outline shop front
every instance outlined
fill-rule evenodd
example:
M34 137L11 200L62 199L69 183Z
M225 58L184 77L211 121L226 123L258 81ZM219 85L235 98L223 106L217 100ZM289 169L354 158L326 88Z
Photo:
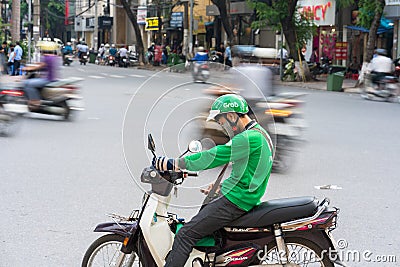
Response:
M335 56L335 46L338 36L337 30L335 26L336 1L330 0L300 0L299 3L300 8L300 12L301 12L310 19L312 19L317 26L317 33L313 40L306 44L302 51L306 60L309 61L314 50L316 51L317 55L317 60L322 57L326 57L332 60Z

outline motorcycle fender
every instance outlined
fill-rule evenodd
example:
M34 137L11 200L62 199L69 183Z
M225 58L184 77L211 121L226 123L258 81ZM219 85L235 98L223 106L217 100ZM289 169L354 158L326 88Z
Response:
M125 237L131 234L133 235L137 230L138 226L136 222L130 223L123 223L109 222L107 223L102 223L96 226L94 230L94 232L104 232L117 234Z
M339 266L347 266L346 264L342 262L339 256L338 251L336 247L336 244L331 234L326 230L318 230L316 231L303 231L299 232L299 231L285 233L285 237L303 237L313 242L323 248L325 256L329 257L331 261L335 264Z

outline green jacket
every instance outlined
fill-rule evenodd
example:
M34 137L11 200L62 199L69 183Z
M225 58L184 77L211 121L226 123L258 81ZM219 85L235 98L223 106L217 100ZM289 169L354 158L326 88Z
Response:
M229 177L222 182L221 189L222 194L233 203L243 210L248 211L260 203L260 199L265 193L272 165L272 152L266 139L263 134L255 130L249 129L235 136L226 144L216 146L208 150L184 157L179 164L180 167L192 171L206 170L232 162L232 171ZM263 131L268 135L262 127L257 124L255 126Z

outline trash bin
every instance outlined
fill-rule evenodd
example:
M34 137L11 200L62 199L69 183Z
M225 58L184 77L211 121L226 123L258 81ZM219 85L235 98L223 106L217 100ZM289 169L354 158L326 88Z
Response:
M97 54L96 52L90 51L89 54L89 63L90 63L94 64L96 60Z
M342 87L344 78L344 72L335 72L337 73L330 74L328 75L327 84L327 90L330 91L343 91Z

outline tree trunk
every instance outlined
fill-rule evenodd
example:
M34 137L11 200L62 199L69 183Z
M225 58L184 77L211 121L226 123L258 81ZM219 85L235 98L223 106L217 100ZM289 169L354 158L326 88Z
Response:
M12 1L12 17L11 24L12 29L11 33L12 37L12 40L15 44L15 42L20 40L20 1L18 0L16 1Z
M299 61L298 52L296 47L297 41L296 33L295 32L296 30L293 17L296 10L297 2L297 0L289 0L288 3L288 12L286 17L282 19L281 20L282 30L284 34L286 39L286 43L287 43L289 47L290 57L292 57L295 61Z
M220 14L220 18L221 18L224 29L227 35L228 40L231 41L232 41L233 33L233 28L231 24L230 16L230 12L228 12L229 4L227 6L227 1L230 1L228 0L212 0L212 3L216 5L218 7Z
M144 47L141 32L139 26L137 22L137 17L135 13L134 14L130 8L130 6L127 1L128 0L121 0L121 2L125 11L126 11L127 15L133 26L135 32L137 45L139 57L139 64L143 64L145 62L144 55Z
M365 58L365 62L370 62L373 56L373 54L377 37L377 31L380 25L380 20L383 13L383 11L385 4L385 0L377 0L376 3L375 13L369 32L367 44L367 54Z

